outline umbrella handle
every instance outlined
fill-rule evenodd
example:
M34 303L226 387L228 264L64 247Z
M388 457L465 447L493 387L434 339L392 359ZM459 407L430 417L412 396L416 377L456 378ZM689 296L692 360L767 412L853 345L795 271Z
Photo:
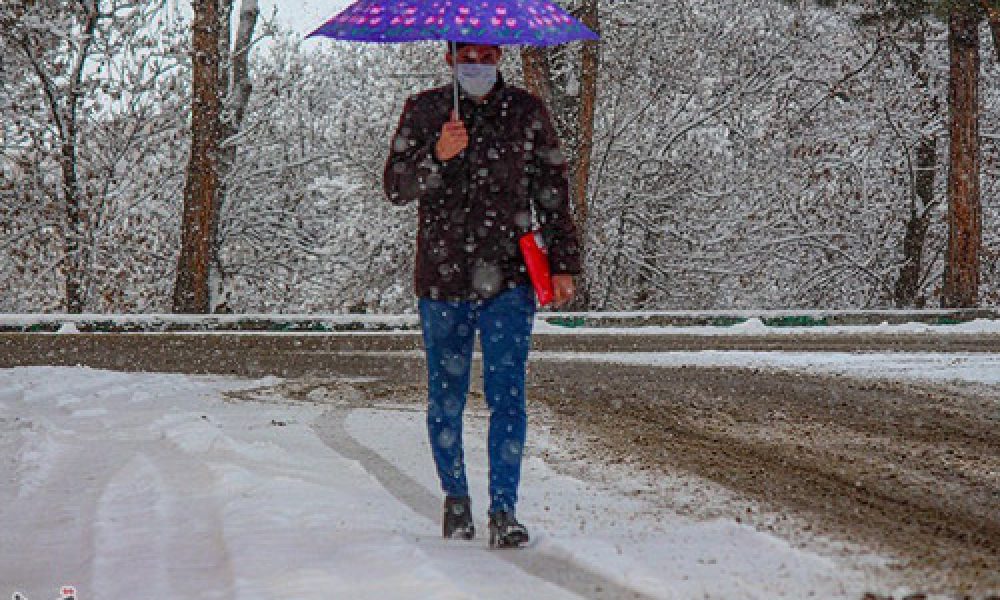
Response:
M457 76L456 61L458 60L457 53L457 43L454 41L450 41L452 58L453 91L454 105L454 114L456 119L461 119L459 108L459 88Z

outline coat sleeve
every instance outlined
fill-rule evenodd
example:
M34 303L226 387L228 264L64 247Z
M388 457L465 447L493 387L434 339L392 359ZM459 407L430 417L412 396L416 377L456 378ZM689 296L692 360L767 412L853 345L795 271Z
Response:
M442 186L442 177L449 168L448 164L439 162L434 155L434 149L440 132L432 126L433 115L422 114L419 101L414 97L409 97L406 102L396 131L392 139L388 158L384 169L383 186L387 199L394 204L403 205L419 200Z
M558 137L548 112L543 103L538 100L531 126L535 133L534 164L535 173L532 185L532 200L548 249L551 272L555 274L568 274L577 275L582 272L579 237L570 206L568 167L565 156L561 149Z

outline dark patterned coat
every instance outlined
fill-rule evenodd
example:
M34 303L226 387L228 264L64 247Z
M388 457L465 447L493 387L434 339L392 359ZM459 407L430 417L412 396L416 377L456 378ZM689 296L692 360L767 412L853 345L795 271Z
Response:
M523 89L505 85L501 79L482 105L463 95L460 108L469 136L469 148L445 164L437 160L433 152L442 128L454 108L451 85L427 91L407 99L384 170L384 188L388 199L396 205L418 202L418 226L415 289L418 296L435 299L460 300L486 299L514 286L530 284L518 245L519 237L532 229L533 221L542 228L553 274L579 274L581 270L579 241L570 210L566 161L544 102Z

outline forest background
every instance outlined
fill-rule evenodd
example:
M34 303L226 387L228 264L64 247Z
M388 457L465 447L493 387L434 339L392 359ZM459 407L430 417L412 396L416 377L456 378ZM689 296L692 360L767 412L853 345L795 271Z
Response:
M502 68L507 78L546 96L570 156L576 218L585 237L586 267L578 309L596 310L994 306L1000 304L1000 37L1000 17L990 2L697 0L577 0L562 4L601 31L601 44L507 52ZM390 206L381 190L382 166L405 97L449 80L441 44L367 45L308 40L250 0L197 0L183 7L174 0L6 0L0 4L0 287L0 312L413 312L412 272L416 209ZM975 197L958 198L956 162L952 141L956 109L975 118ZM954 210L971 199L975 286L954 294ZM956 38L964 45L964 82L974 78L977 104L955 103ZM203 280L208 295L200 305L190 290Z

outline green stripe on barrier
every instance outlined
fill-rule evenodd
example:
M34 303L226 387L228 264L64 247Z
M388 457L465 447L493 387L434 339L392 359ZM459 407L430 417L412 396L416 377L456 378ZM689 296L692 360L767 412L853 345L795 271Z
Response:
M717 327L730 327L747 323L748 319L744 318L728 317L719 317L714 319L710 322L710 326Z
M569 328L577 328L585 326L585 319L582 317L553 317L546 320L549 324Z
M826 317L817 318L805 315L787 316L761 319L766 326L773 327L812 327L827 326L829 323Z

